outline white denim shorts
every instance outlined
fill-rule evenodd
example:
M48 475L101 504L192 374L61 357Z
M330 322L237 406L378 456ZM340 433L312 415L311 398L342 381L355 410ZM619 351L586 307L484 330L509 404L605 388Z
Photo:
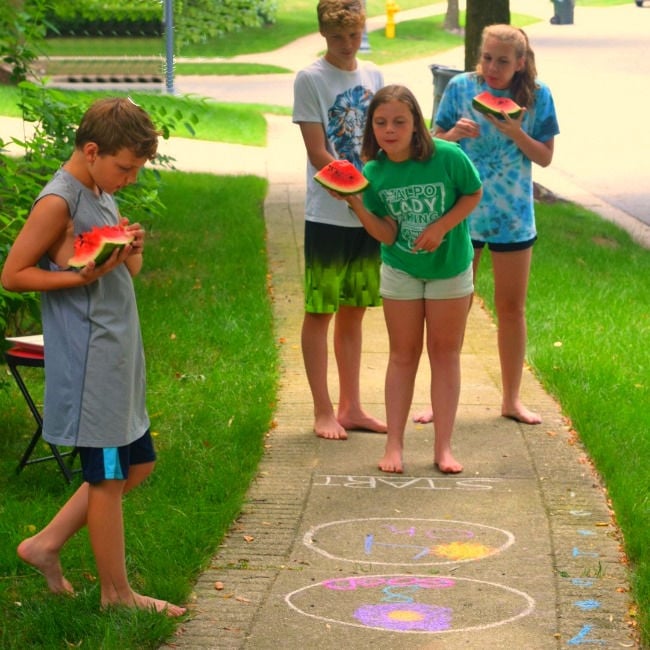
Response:
M401 270L382 264L381 269L380 291L382 298L397 300L417 300L421 299L438 300L461 298L472 294L474 290L472 264L460 274L451 278L439 279L428 279L416 278Z

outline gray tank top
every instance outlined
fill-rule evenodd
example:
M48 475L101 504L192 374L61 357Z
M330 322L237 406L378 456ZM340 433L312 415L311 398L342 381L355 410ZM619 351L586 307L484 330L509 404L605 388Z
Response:
M110 447L124 446L141 437L150 425L145 403L146 386L144 353L133 283L126 265L122 264L92 284L77 288L42 292L41 303L45 352L45 387L43 436L48 442L65 446ZM119 217L113 196L103 193L99 197L65 170L60 169L37 197L36 202L48 195L58 195L67 202L74 227L75 235L97 226L118 224ZM47 257L39 265L54 272L70 271L57 266Z

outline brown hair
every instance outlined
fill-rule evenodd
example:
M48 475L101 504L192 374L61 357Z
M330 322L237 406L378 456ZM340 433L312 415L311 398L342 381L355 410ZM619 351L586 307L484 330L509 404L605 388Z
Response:
M516 72L511 83L511 90L514 100L521 106L529 108L534 104L537 72L534 53L530 46L529 39L523 30L507 24L494 24L486 26L483 30L476 71L482 78L481 51L487 38L494 38L505 44L509 44L513 46L516 58L524 58L524 66L521 71Z
M380 148L374 134L372 126L374 113L379 106L394 100L401 102L409 108L414 122L414 131L411 143L411 159L422 161L428 160L433 155L434 149L433 141L430 133L426 126L421 109L414 95L407 87L395 84L383 87L375 94L369 105L362 144L361 157L367 161L377 158Z
M320 0L317 6L317 12L319 28L321 32L325 29L330 29L356 27L362 27L365 23L366 16L364 5L362 0Z
M94 102L85 113L77 130L75 138L75 146L79 149L89 142L97 143L99 155L112 155L124 148L129 149L137 158L146 158L150 160L156 156L159 132L155 128L147 112L137 105L129 98L104 98Z

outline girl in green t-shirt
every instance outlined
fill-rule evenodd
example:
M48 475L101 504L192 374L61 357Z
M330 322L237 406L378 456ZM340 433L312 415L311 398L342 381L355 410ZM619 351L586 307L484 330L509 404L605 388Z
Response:
M431 139L416 99L409 89L399 85L389 85L377 92L369 106L361 154L367 162L363 171L370 183L363 195L342 196L371 235L382 243L381 292L390 345L386 382L387 443L379 467L383 472L403 473L403 441L426 324L427 347L431 370L431 396L435 431L434 464L442 473L459 473L464 468L452 455L451 442L460 390L460 355L468 311L473 291L471 243L465 219L481 200L481 181L474 166L457 144Z

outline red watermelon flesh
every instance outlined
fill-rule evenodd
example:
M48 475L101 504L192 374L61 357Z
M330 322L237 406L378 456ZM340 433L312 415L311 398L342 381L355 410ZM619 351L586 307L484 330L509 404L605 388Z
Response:
M354 194L361 192L369 185L368 181L358 169L350 161L341 159L330 162L317 173L314 177L316 181L326 188L343 195Z
M77 235L74 242L74 256L68 260L69 267L82 268L87 265L90 261L94 261L96 265L100 265L107 260L116 248L121 248L129 244L134 240L134 236L122 226L107 226L99 227L95 226L89 231Z
M480 112L488 115L492 115L499 119L504 119L502 112L504 112L511 118L516 119L522 113L522 108L510 98L504 97L499 97L495 96L488 91L484 91L473 98L472 103L473 107Z

